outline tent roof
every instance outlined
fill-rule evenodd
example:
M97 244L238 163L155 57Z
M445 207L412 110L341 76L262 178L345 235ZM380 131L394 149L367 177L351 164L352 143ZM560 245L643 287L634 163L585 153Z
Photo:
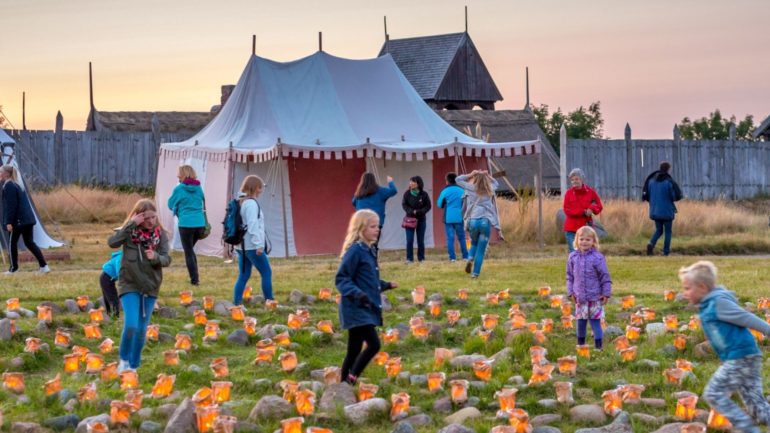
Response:
M163 144L162 152L184 156L223 155L232 152L238 161L252 156L257 160L273 159L281 151L284 156L293 155L307 157L342 158L343 153L347 157L378 156L404 158L443 157L458 151L477 156L493 155L502 156L540 152L540 143L535 135L531 141L510 143L487 143L459 132L439 117L422 99L396 65L390 55L364 60L353 60L336 57L320 51L296 61L280 63L252 55L232 94L218 115L200 132L184 142Z
M0 129L0 144L16 143L15 142L15 140L7 133L2 129Z

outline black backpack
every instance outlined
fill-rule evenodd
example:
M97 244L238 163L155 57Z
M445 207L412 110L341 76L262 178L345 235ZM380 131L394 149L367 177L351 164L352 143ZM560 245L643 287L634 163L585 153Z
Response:
M223 222L223 242L232 246L242 245L247 229L242 219L240 212L240 201L237 199L233 199L228 204L224 221ZM265 232L265 244L264 253L269 254L272 249L271 243ZM257 203L259 216L261 214L261 207L257 201L253 199Z

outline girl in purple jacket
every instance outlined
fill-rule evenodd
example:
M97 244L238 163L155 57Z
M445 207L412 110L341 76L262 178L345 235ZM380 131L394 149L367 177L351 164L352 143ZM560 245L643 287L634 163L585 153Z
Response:
M596 232L589 226L584 226L577 230L574 242L575 250L569 256L566 269L566 280L568 297L576 304L577 332L578 345L585 345L587 324L590 323L594 337L596 350L602 350L603 335L601 321L604 316L604 307L612 293L612 284L605 258L598 250L599 244Z

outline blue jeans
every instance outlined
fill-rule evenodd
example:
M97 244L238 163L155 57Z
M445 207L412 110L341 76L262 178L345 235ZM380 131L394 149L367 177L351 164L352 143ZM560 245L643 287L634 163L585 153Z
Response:
M473 260L473 266L472 275L477 277L480 273L489 239L491 230L491 225L489 220L485 218L480 219L471 219L469 223L469 230L471 242L471 247L469 253L469 258Z
M134 292L122 294L120 299L123 310L124 322L119 351L120 360L126 360L132 369L136 369L140 366L141 358L141 352L145 343L147 326L148 326L156 301L155 297L147 296Z
M671 240L672 234L672 228L673 220L654 220L655 224L656 230L650 240L649 244L654 247L661 236L665 232L663 252L664 255L669 255L670 251Z
M414 261L413 250L414 240L416 232L418 250L417 255L418 261L423 261L425 258L425 246L424 241L427 223L425 218L421 219L418 219L417 227L415 229L405 228L406 236L406 260L410 262Z
M578 344L581 345L585 344L586 337L587 333L587 326L589 322L592 329L595 342L595 348L600 349L602 348L603 336L603 331L601 325L601 319L577 319L577 336Z
M466 245L465 234L463 223L446 223L445 228L447 247L448 254L450 260L456 260L456 256L454 246L455 234L460 245L463 260L468 260L468 253Z
M245 250L246 261L244 258L241 250L236 250L238 256L239 274L234 287L234 296L233 305L242 305L243 293L252 271L252 265L257 269L261 277L261 287L263 295L266 300L273 300L272 285L272 273L268 257L264 252L260 255L256 255L256 250Z
M574 245L575 235L576 237L576 232L572 232L568 231L566 233L565 231L565 236L568 248L568 253L575 251Z

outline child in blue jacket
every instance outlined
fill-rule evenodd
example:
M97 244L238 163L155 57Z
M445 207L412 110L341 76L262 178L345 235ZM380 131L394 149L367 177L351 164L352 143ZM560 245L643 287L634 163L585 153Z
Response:
M99 280L102 292L105 308L108 314L119 317L120 305L116 284L119 277L121 262L123 255L123 251L119 250L112 253L110 259L102 265L102 273Z
M763 357L749 328L770 336L770 325L739 306L734 295L723 287L716 284L717 270L713 263L706 261L700 261L679 270L679 277L682 283L684 297L692 304L699 304L702 328L708 340L722 362L720 366L711 378L704 391L703 398L713 408L727 418L738 431L745 433L761 433L754 420L765 425L770 425L770 405L763 396L761 370ZM734 392L739 393L749 413L745 413L731 398Z
M341 295L339 308L340 326L348 332L347 352L341 368L341 380L353 385L371 360L380 350L380 341L375 327L383 325L381 292L398 287L397 283L380 280L377 251L374 245L377 240L380 229L379 216L372 210L359 210L351 217L341 255L341 260L335 280L335 284ZM367 349L362 350L364 341Z

